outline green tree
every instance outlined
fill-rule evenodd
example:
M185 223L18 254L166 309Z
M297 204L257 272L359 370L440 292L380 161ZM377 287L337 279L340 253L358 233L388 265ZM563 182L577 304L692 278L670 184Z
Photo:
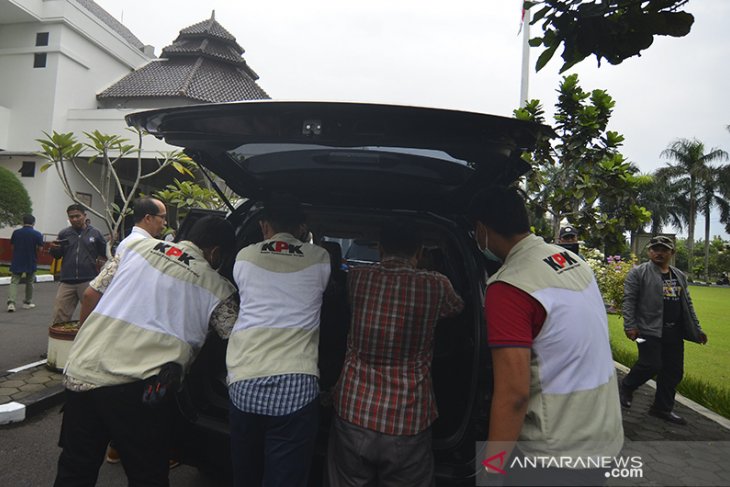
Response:
M582 238L590 238L595 246L598 241L607 253L620 253L625 245L620 235L627 229L636 229L649 219L649 213L635 201L640 180L637 167L626 161L619 151L624 136L607 128L615 103L605 90L584 91L578 84L578 75L565 76L559 87L555 115L556 141L542 140L533 152L524 154L523 158L533 166L533 171L527 178L528 203L532 213L545 215L551 220L550 237L557 237L561 220L566 219L579 228ZM516 118L544 123L544 113L538 100L533 100L514 112Z
M194 163L180 151L159 153L152 163L152 169L148 170L143 169L142 147L143 138L146 134L137 130L132 130L137 136L137 145L130 144L129 140L116 135L104 134L98 131L84 132L87 142L80 142L75 134L54 132L50 135L46 133L44 139L36 139L41 146L41 151L37 154L47 160L41 171L54 167L60 179L66 194L76 203L82 204L71 186L70 174L77 173L99 197L103 204L102 212L89 208L90 212L103 220L111 236L107 244L107 254L111 258L111 249L119 233L125 216L129 213L132 200L137 196L139 186L141 182L156 175L169 166L183 174L192 175L190 168ZM133 186L125 190L119 173L125 164L133 166L130 178ZM98 179L92 176L88 170L83 169L84 165L88 167L96 161L102 165L101 175ZM114 203L116 196L122 201L121 206Z
M3 167L0 167L0 201L0 227L17 225L21 223L23 215L32 213L31 201L26 189L18 177L9 170Z
M215 190L202 186L195 182L189 181L180 181L176 178L173 184L168 185L163 189L152 194L167 205L171 215L168 219L173 228L177 229L177 222L185 217L189 209L194 208L200 208L220 210L226 210L227 206Z
M728 154L723 150L714 148L705 154L704 144L698 140L678 139L670 144L660 155L676 163L667 162L665 166L657 171L657 175L675 185L680 190L672 196L686 199L688 205L686 218L688 230L688 271L690 275L694 275L693 269L694 247L694 234L697 214L703 193L703 185L712 178L711 174L713 170L711 164L716 161L727 160ZM710 238L707 234L705 241Z
M679 10L690 0L533 0L524 2L525 8L533 8L532 24L540 23L544 35L529 40L532 47L541 46L545 48L536 61L537 72L552 58L559 46L563 45L561 74L590 55L595 55L599 65L603 58L612 64L618 64L630 57L640 55L641 51L651 46L655 35L682 37L689 33L694 20L693 15Z
M664 226L670 225L682 231L686 222L688 202L681 196L679 184L670 181L655 173L641 177L638 192L637 202L651 213L650 227L649 232L654 235L662 232ZM668 198L667 194L676 195L672 198Z

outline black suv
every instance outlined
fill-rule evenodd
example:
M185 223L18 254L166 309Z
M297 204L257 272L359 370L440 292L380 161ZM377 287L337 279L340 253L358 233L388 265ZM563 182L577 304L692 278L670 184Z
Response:
M245 200L227 216L237 229L238 249L261 239L258 223L259 202L273 191L291 193L304 203L309 227L316 242L330 249L335 270L346 272L347 261L340 262L343 244L351 249L348 255L359 254L350 265L367 265L361 254L377 242L379 226L385 217L396 215L419 221L426 235L425 267L445 274L466 303L463 312L437 326L432 374L440 418L432 425L438 484L474 484L475 442L486 438L491 388L491 367L483 315L483 296L488 264L473 242L470 223L465 214L468 203L477 190L508 185L531 168L521 157L522 152L533 148L538 138L553 135L549 127L513 119L459 111L369 104L269 101L183 107L129 114L127 122L181 148L199 164L216 175ZM181 400L181 460L212 472L227 472L230 460L228 440L228 398L225 380L225 344L212 333L186 380L186 400ZM310 485L320 485L324 452L332 409L327 393L338 377L348 324L346 306L326 296L323 307L320 352L322 420Z

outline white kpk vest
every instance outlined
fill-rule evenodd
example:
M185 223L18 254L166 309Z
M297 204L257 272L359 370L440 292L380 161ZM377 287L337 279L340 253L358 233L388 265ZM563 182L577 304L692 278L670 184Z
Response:
M219 303L235 292L235 288L210 267L199 248L190 242L171 243L149 238L129 242L123 254L116 274L97 306L84 323L71 349L65 373L77 381L100 386L122 384L149 377L157 373L163 364L174 361L186 368L206 338L210 316Z
M532 346L530 396L527 413L520 437L522 451L529 455L563 454L567 456L616 455L623 445L623 432L615 370L609 343L607 319L604 303L591 269L580 257L564 248L547 244L539 237L530 234L513 248L501 269L490 278L489 283L501 281L523 290L539 301L546 311L546 319Z

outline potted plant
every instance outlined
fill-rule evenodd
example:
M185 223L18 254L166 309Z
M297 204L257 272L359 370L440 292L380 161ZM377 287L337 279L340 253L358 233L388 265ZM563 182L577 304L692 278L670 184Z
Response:
M80 328L78 320L72 321L55 323L49 327L49 337L47 357L47 367L55 370L62 371L66 364L72 344Z

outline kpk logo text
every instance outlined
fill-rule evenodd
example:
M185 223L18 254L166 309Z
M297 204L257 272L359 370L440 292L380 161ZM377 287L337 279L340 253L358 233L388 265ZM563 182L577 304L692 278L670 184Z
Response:
M285 255L303 256L304 255L301 249L303 245L298 245L290 244L284 241L272 241L263 243L261 247L261 253L273 253Z

